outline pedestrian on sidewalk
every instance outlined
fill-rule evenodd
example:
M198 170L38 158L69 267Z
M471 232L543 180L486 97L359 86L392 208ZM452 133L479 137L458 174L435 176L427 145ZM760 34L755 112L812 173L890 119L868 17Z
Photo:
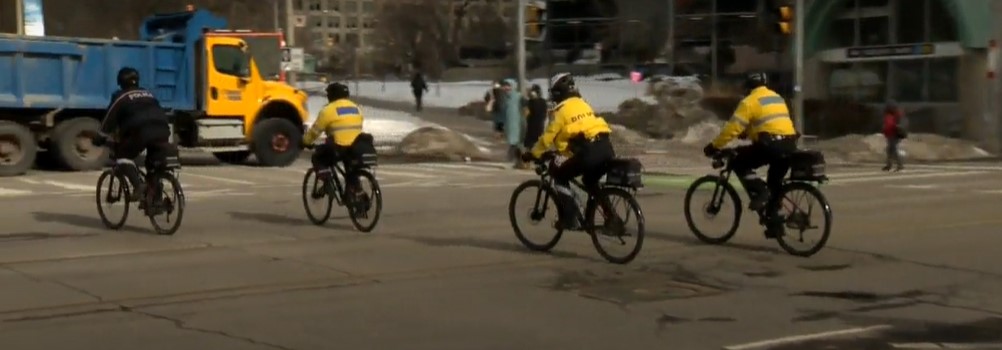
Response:
M541 136L545 127L548 111L548 105L542 94L541 87L534 83L530 89L528 101L527 100L528 113L526 123L526 130L522 146L526 149L530 149Z
M421 72L416 72L412 78L411 83L412 91L415 98L416 104L416 111L422 111L422 98L424 93L428 91L428 87L423 75Z
M495 81L490 89L486 93L484 98L485 104L485 110L490 116L493 123L493 131L497 134L499 139L503 137L505 115L504 114L502 101L504 100L503 91L500 81Z
M506 79L501 83L504 93L504 97L502 109L504 113L504 130L505 140L508 146L508 160L512 162L517 166L520 160L521 150L522 133L524 120L522 112L523 99L521 94L514 87L518 84L512 79Z
M902 111L894 101L889 101L885 106L882 132L886 140L886 164L882 171L890 171L892 168L892 162L895 166L894 171L899 171L903 170L903 163L899 151L900 142L907 137L907 121Z

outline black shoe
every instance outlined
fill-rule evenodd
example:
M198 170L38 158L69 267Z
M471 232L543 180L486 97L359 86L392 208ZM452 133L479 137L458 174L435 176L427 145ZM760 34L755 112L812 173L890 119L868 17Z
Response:
M781 236L785 235L784 220L780 217L773 217L766 220L766 225L765 237L768 239L774 239Z
M891 165L887 165L881 169L883 170L881 171L885 171L886 172L891 170L892 169Z

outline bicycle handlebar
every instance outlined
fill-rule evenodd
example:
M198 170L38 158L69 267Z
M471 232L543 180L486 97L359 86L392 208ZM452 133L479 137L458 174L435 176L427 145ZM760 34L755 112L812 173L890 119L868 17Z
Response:
M726 149L720 150L717 154L712 157L712 167L715 169L720 169L726 165L737 155L736 151L732 148L728 148Z

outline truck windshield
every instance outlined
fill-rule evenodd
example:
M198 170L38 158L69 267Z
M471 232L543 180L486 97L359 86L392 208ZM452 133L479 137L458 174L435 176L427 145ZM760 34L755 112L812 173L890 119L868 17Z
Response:
M254 36L241 36L241 39L245 41L249 46L249 53L253 58L263 79L267 80L278 81L280 78L281 62L282 58L281 39L277 36L267 36L258 35Z
M213 64L218 72L229 75L233 75L239 77L250 77L251 73L250 66L250 56L237 46L225 45L216 45L212 47Z

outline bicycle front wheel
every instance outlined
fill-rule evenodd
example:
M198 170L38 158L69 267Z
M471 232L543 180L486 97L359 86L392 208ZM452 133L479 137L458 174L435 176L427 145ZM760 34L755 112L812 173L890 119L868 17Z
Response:
M130 188L126 179L121 175L109 169L104 171L99 177L96 188L96 202L99 215L103 224L110 229L116 230L121 228L127 219L130 207ZM117 210L121 210L120 214L113 214Z
M730 240L736 233L739 226L742 213L741 200L735 188L719 176L708 175L695 180L687 190L684 201L684 213L687 224L691 231L699 240L709 244L722 244ZM721 214L726 214L733 211L733 218L729 222L726 218L720 219ZM696 219L705 219L710 222L705 225L697 225ZM711 224L720 224L720 228L706 228ZM709 195L709 199L700 199L705 195Z
M588 209L586 220L593 244L601 256L611 263L625 264L634 260L641 250L645 234L645 220L639 204L632 194L621 188L608 187L600 190L595 199ZM605 212L598 203L598 199L603 197L607 200L610 212ZM619 213L618 207L624 207L623 213Z
M832 223L832 211L826 198L817 187L799 181L785 185L782 191L781 213L784 219L784 226L785 234L781 235L776 238L779 245L789 254L801 257L809 257L820 251L826 243L830 234ZM820 211L818 219L811 217ZM813 243L809 243L813 238Z
M153 175L151 181L147 184L148 188L148 196L153 196L145 198L148 202L146 210L152 225L157 233L161 235L173 235L179 228L183 218L185 200L182 188L178 180L171 173L161 172Z
M350 176L355 176L359 181L360 188L354 190L361 191L354 194L346 193L347 200L346 200L349 216L355 228L362 232L371 232L379 221L381 215L382 203L382 199L381 190L375 177L371 172L364 170L359 170L354 172ZM367 182L368 186L363 183Z
M539 180L530 180L521 184L513 191L508 208L510 222L517 238L522 244L531 250L546 252L551 250L560 240L563 230L553 224L557 217L557 207L552 189ZM541 232L538 240L530 238L538 235L528 234L525 229L538 228ZM520 199L528 201L531 207L518 210L518 203ZM525 216L519 216L527 214L529 220L523 227L518 223L521 217L524 221ZM548 213L550 213L553 221L545 220Z
M314 169L309 168L304 176L302 187L302 198L304 207L309 220L316 225L322 225L330 218L332 207L333 197L326 188L326 183L318 178Z

